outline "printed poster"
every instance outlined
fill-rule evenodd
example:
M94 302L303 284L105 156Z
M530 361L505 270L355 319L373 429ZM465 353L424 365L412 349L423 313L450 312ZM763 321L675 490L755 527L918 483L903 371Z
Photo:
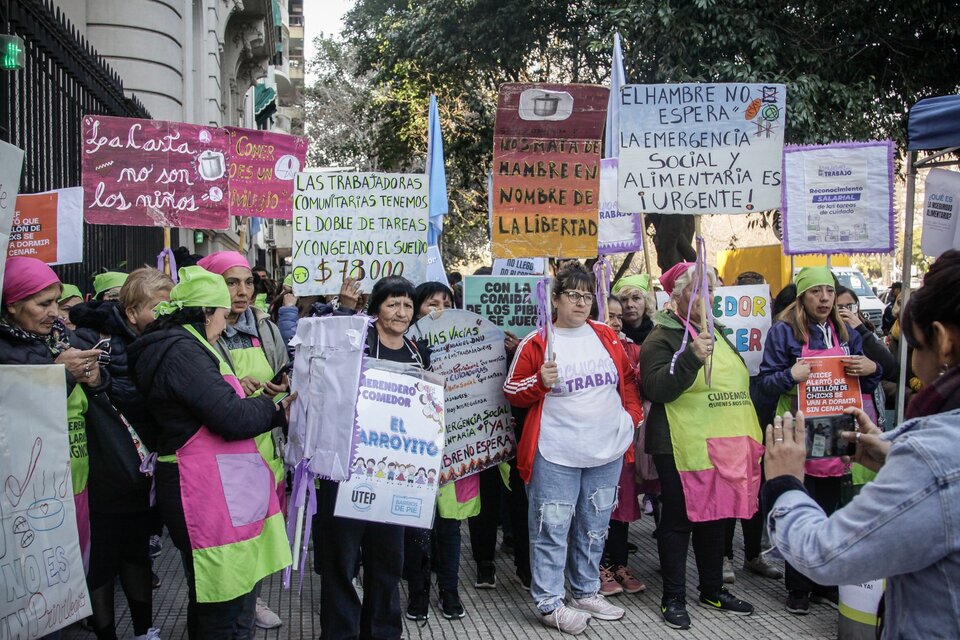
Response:
M724 287L717 287L714 291L712 310L715 321L723 326L725 336L744 360L751 376L757 375L763 358L763 347L772 322L772 306L769 286L765 284Z
M463 478L515 457L516 445L514 431L510 422L510 408L502 391L509 365L504 346L504 332L491 322L470 311L450 309L436 317L432 314L423 317L409 329L407 337L416 340L426 339L431 348L431 371L445 377L444 404L446 415L446 433L439 482L443 484Z
M7 253L5 249L7 246L15 210L15 205L19 188L24 152L19 148L0 140L0 284L2 284Z
M53 265L83 262L83 190L80 186L34 194L20 194L16 199L16 209L12 226L7 255L11 257L16 256L32 257Z
M782 84L689 83L678 84L624 85L620 93L619 148L619 207L621 211L635 213L692 214L742 214L779 208L781 203L781 174L786 108L786 88Z
M369 292L378 279L392 275L403 276L415 284L425 282L427 263L428 186L425 174L379 173L330 173L308 172L297 174L295 181L293 245L292 253L294 293L299 296L337 294L345 277L359 278L363 291Z
M494 259L491 274L495 276L514 276L537 275L543 275L546 270L546 260L543 258L526 258L504 259Z
M619 158L601 159L600 186L599 238L599 255L606 255L638 251L642 249L640 214L620 210L617 198L618 164Z
M960 172L934 168L926 176L922 238L921 244L923 253L928 256L938 257L947 250L960 248L960 236L957 223L958 205L960 205Z
M582 258L597 256L601 147L609 90L602 86L570 84L523 84L507 83L500 87L494 138L492 194L492 253L495 258L521 258L531 256Z
M541 278L536 276L465 276L463 290L464 308L483 317L505 332L511 332L519 338L524 337L535 330L537 326L537 306L531 295Z
M798 409L807 417L812 417L841 414L848 407L862 408L862 400L859 377L846 375L842 361L846 356L819 356L803 358L812 367L808 381L798 384Z
M91 611L79 543L70 467L64 368L60 365L38 366L0 366L0 480L0 617L0 638L38 639L89 616Z
M230 214L234 216L283 219L292 220L294 177L304 166L308 143L307 138L272 132L232 127L225 127L230 143L229 166L230 193L229 204Z
M82 183L84 191L84 220L93 224L181 227L218 230L229 228L230 185L229 181L230 143L226 130L210 126L153 120L88 115L83 118L82 143Z
M784 254L833 253L889 253L894 249L893 168L893 144L890 140L864 143L848 143L817 146L788 147L784 154L784 184L782 209Z
M358 391L354 452L350 464L350 478L339 485L334 515L355 519L428 529L432 527L444 445L444 393L442 379L427 372L400 373L406 367L367 358Z

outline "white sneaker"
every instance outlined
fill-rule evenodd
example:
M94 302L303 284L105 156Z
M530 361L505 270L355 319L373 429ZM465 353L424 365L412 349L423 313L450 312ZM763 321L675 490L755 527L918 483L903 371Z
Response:
M561 603L557 608L546 614L540 616L541 622L545 625L552 628L556 627L559 631L573 635L577 635L583 632L587 627L592 617L587 613L573 609Z
M269 609L268 605L258 596L256 604L255 623L257 627L264 629L272 629L281 626L282 622L278 615Z
M137 636L134 636L134 640L161 640L159 629L155 628L149 628L145 634Z
M598 593L593 596L581 599L572 598L570 607L588 614L593 617L602 620L618 620L624 616L625 610L610 603L606 599L603 595Z
M723 562L723 568L722 572L723 578L723 582L727 584L733 584L735 581L735 575L733 567L732 562L729 558L724 557Z

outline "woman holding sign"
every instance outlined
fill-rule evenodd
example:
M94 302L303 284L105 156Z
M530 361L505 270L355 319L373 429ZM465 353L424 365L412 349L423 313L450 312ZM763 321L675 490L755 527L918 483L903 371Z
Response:
M624 454L643 415L633 369L616 333L604 324L588 320L594 296L595 277L576 262L561 269L553 281L551 298L556 315L547 328L549 338L536 331L522 340L503 389L511 404L529 409L518 448L518 467L528 489L529 504L528 519L532 571L531 594L539 610L543 624L571 634L582 633L591 619L618 620L625 611L607 602L600 593L599 566L611 513L615 503ZM569 606L564 603L564 573L570 578L573 598Z
M691 536L699 575L700 606L737 615L751 615L754 606L734 596L723 585L722 575L726 520L732 518L751 518L757 509L760 478L761 433L749 392L749 371L734 347L723 336L723 327L715 326L712 333L703 324L705 297L711 297L716 280L715 270L708 268L702 275L693 263L680 263L659 277L664 289L671 297L673 311L659 311L654 318L655 327L641 349L640 364L644 395L652 404L646 424L645 451L653 456L661 486L661 514L657 538L663 581L661 615L668 626L685 630L691 625L685 602L687 554ZM697 277L703 290L694 295Z
M798 385L807 381L811 374L811 366L805 359L821 356L841 356L845 375L860 378L860 390L866 399L865 408L872 411L872 394L879 382L881 371L877 364L863 355L861 336L842 320L835 304L837 283L829 268L824 266L802 268L796 276L797 299L780 314L781 319L772 326L765 343L764 356L756 381L761 393L781 397L777 412L779 416L786 411L796 411L796 394ZM847 468L838 456L806 461L806 483L809 492L828 515L838 507L842 477ZM788 562L785 573L787 593L786 608L791 613L802 615L809 613L810 601L836 606L838 596L836 587L818 585L799 573Z

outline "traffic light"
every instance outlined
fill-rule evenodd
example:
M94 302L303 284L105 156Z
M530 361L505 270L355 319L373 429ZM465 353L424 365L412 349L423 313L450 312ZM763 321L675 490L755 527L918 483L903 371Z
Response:
M13 35L0 35L0 68L9 71L14 71L23 69L25 65L25 53L24 42L19 36Z

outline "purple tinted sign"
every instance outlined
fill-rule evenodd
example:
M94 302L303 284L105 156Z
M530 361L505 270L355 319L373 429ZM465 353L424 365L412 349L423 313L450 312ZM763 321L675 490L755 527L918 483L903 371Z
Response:
M270 132L231 127L226 127L230 140L230 159L229 163L230 193L229 206L231 215L237 216L292 219L293 203L294 177L304 166L307 147L307 138Z

